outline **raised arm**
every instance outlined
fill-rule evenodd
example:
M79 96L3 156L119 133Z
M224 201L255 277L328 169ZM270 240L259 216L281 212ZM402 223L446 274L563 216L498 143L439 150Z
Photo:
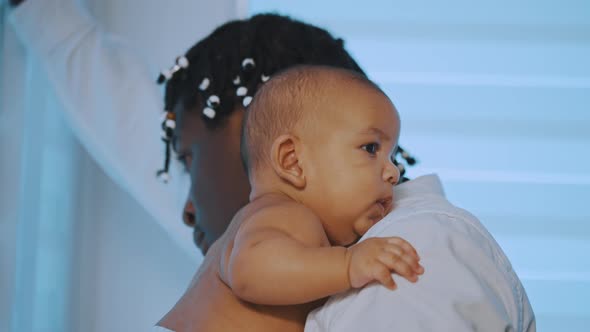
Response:
M45 71L62 105L66 116L75 132L89 152L112 178L140 202L143 207L172 233L186 234L185 245L190 245L190 234L179 221L183 198L188 188L188 180L176 173L171 182L165 185L156 179L155 173L163 164L163 145L159 138L162 104L160 95L141 58L103 32L94 20L71 0L28 0L15 7L9 18L17 33L28 50Z

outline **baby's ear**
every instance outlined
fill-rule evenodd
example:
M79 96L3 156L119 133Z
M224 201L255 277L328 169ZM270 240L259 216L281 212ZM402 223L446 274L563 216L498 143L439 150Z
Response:
M273 143L271 149L271 165L276 174L284 181L292 185L298 189L304 188L306 184L304 173L300 161L300 149L299 140L294 135L286 134L278 137Z

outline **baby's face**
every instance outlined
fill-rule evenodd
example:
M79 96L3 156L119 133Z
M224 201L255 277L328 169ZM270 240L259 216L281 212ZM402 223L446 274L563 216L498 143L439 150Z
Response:
M320 105L323 109L314 115L314 120L303 140L304 150L307 157L304 166L307 184L304 203L316 212L323 222L324 228L332 244L337 245L349 245L355 242L374 224L381 219L391 210L392 204L393 185L399 180L399 171L392 162L391 158L398 141L400 126L398 113L389 99L377 91L366 87L348 87L338 90L338 95L330 96Z

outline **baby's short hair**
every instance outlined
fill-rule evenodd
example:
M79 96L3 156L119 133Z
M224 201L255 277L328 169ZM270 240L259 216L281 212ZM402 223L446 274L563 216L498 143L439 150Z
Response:
M305 122L312 119L313 113L321 111L321 109L310 110L314 105L309 101L320 101L326 97L324 93L329 86L344 81L360 83L385 95L379 87L363 75L352 71L328 66L306 65L300 65L288 69L276 74L258 90L248 108L247 108L242 130L241 149L242 160L246 169L249 174L260 165L270 162L270 150L274 140L281 135L291 133L305 118Z

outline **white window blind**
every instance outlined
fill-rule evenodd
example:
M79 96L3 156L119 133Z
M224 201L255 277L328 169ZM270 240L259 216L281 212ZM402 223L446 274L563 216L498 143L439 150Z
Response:
M334 35L345 39L347 47L370 77L382 86L396 105L402 116L401 144L418 157L420 165L409 170L410 177L432 172L441 174L449 200L476 214L494 235L512 261L527 290L537 317L537 325L541 331L586 331L590 323L590 258L590 132L590 1L496 1L476 2L463 0L439 1L314 1L310 0L286 1L250 0L249 14L271 11L289 15L328 29Z

